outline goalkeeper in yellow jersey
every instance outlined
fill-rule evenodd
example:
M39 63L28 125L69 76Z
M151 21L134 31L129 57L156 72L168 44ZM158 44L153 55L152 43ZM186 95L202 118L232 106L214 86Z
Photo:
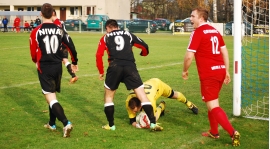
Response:
M180 102L184 103L194 114L198 114L198 108L191 102L187 100L183 94L177 91L175 91L168 85L159 79L157 78L153 78L144 82L144 89L147 96L150 101L154 111L156 119L157 122L159 118L159 116L164 115L165 107L165 102L161 101L157 108L156 106L156 102L160 96L166 97L168 98L175 99ZM126 100L126 108L129 116L130 122L131 125L137 128L141 128L140 123L139 125L136 121L136 117L137 113L141 111L141 103L134 92L133 92L128 95L128 96Z

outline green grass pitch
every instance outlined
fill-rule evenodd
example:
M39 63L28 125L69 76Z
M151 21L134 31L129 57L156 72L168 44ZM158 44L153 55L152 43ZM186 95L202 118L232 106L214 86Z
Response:
M186 97L198 106L199 110L199 114L195 115L183 104L171 99L159 98L166 101L166 109L165 116L160 118L159 121L164 128L163 132L151 132L145 129L135 129L130 125L125 106L125 102L128 92L123 84L120 85L114 100L115 106L115 119L116 131L107 131L102 129L101 126L107 123L103 109L104 105L103 100L103 81L99 81L98 76L98 72L95 63L95 54L99 40L102 35L101 33L77 33L71 32L70 34L75 44L78 53L79 63L78 61L79 71L77 75L80 79L74 84L69 84L70 77L63 65L63 73L61 93L57 94L57 98L62 105L69 120L75 125L70 138L62 138L62 125L60 121L56 121L57 129L56 133L43 128L43 125L48 122L48 106L41 92L36 70L35 65L31 60L29 46L29 33L0 33L0 49L1 53L0 58L1 62L0 69L1 70L0 93L1 110L0 115L0 149L6 149L25 148L36 149L49 148L58 149L62 148L73 149L156 149L160 148L165 149L210 149L232 148L231 143L231 139L227 133L220 127L220 139L214 140L207 138L201 136L201 132L209 130L209 126L207 116L207 110L205 104L201 101L199 80L194 60L189 71L189 79L184 81L181 76L183 59L189 40L189 35L173 35L169 33L155 33L150 35L141 33L136 34L144 40L149 45L150 54L146 57L139 56L140 50L135 48L133 49L139 71L143 80L145 80L155 77L159 78L168 84L175 90L182 92ZM220 105L226 112L231 123L241 134L241 145L237 148L248 149L265 149L269 147L269 122L232 116L232 100L233 92L232 88L233 82L228 85L224 85L220 95ZM233 37L229 36L224 37L230 56L230 71L232 77L233 67ZM104 58L105 70L107 66L107 55L105 54Z

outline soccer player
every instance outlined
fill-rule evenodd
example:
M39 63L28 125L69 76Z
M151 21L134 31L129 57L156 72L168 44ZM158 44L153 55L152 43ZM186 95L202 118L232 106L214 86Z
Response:
M77 72L78 68L77 65L71 65L69 61L68 60L68 51L70 51L70 49L66 46L63 43L62 47L61 47L64 53L63 58L64 56L63 61L63 63L66 67L68 72L71 76L70 83L75 83L78 79L78 78L73 70L76 70ZM56 13L55 9L54 8L54 12L52 18L53 22L54 20L54 24L55 24L61 28L65 31L69 41L73 44L73 42L69 35L67 34L64 23L58 19ZM72 54L71 51L70 54ZM72 66L73 68L73 69L71 68Z
M103 61L102 59L105 50L107 50L108 56L109 67L108 67L104 84L105 93L105 97L104 111L108 121L110 123L102 127L107 130L115 130L116 128L114 124L114 105L113 101L115 93L121 81L125 84L128 90L133 89L135 93L142 103L142 107L147 115L150 121L150 130L155 131L162 130L156 123L151 103L144 92L143 83L136 67L135 60L132 49L132 46L138 47L142 50L140 54L141 56L145 56L149 55L148 46L144 41L128 31L121 30L120 31L116 20L109 19L105 24L107 34L104 35L100 40L96 54L96 65L99 71L99 79L103 81L104 73Z
M16 33L19 33L20 31L20 21L21 21L19 17L17 15L16 18L14 20L14 28L16 29Z
M184 103L194 114L198 114L198 109L192 102L188 101L185 97L181 92L175 91L168 85L159 79L157 78L153 78L144 82L144 90L153 107L153 109L155 113L156 121L158 121L159 117L163 115L164 115L165 107L165 102L161 101L158 107L156 107L156 102L161 96L173 99L175 99L180 102ZM131 125L137 128L143 128L136 121L136 114L141 111L141 103L139 99L136 96L134 92L133 92L128 95L128 96L126 100L126 108L129 116L130 122Z
M210 125L210 130L201 134L207 137L211 137L215 139L219 138L218 125L219 124L227 131L232 139L232 146L239 146L240 142L239 140L240 136L239 132L234 129L229 121L227 116L223 109L219 105L219 101L218 97L223 83L227 84L230 82L229 65L229 60L227 48L221 35L215 28L211 26L206 23L208 16L208 10L201 8L196 8L192 11L190 19L193 26L195 30L191 33L190 40L184 59L184 64L183 68L182 77L184 80L188 80L188 70L191 64L193 57L195 56L201 87L201 91L202 99L206 104L208 111L208 118Z
M56 130L55 122L56 118L63 123L63 137L69 137L70 133L73 128L72 124L67 118L64 112L63 108L58 101L56 97L56 92L60 92L62 72L62 63L63 55L61 49L62 44L67 45L71 50L74 61L75 60L74 64L77 64L78 59L77 58L77 53L75 48L72 43L70 43L64 31L59 27L52 22L53 9L52 5L48 3L44 3L41 8L41 12L44 22L32 31L30 37L30 53L33 61L36 65L39 79L42 90L46 100L49 105L49 113L50 119L48 123L44 125L44 127L52 130Z

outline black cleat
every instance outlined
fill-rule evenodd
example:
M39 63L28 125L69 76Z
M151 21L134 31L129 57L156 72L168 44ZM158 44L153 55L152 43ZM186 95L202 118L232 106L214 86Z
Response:
M195 114L198 114L198 109L192 102L188 101L186 105L187 105L190 110Z

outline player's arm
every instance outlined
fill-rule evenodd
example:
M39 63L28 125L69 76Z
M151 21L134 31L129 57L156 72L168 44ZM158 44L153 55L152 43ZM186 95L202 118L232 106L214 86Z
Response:
M38 45L36 40L36 36L37 28L36 29L32 31L29 39L30 47L30 51L31 57L33 62L36 63L38 62L38 53L40 50L38 49Z
M226 69L226 77L224 81L225 84L228 84L231 80L230 81L229 66L229 58L228 51L226 47L227 46L224 46L220 48L221 50L221 51L223 58Z
M186 54L185 54L183 67L182 78L186 80L187 78L188 80L188 70L192 62L194 56L194 52L188 51L186 51Z
M71 60L73 65L77 65L78 60L77 55L76 49L74 44L72 40L68 34L66 33L68 32L63 31L64 33L62 40L62 44L66 47L71 56Z
M67 31L65 25L63 21L60 21L62 28L66 33Z
M182 77L184 80L188 79L188 70L192 62L194 55L196 51L200 45L201 35L200 37L200 32L193 31L190 36L190 42L185 55L184 60L182 75Z
M104 56L104 52L106 49L106 45L104 40L104 36L100 39L96 53L96 66L98 70L100 75L99 74L99 79L102 80L103 80L104 72L104 68L103 61L102 57Z
M143 40L131 33L133 45L134 46L142 50L140 54L142 56L147 56L149 53L149 47L148 46Z

